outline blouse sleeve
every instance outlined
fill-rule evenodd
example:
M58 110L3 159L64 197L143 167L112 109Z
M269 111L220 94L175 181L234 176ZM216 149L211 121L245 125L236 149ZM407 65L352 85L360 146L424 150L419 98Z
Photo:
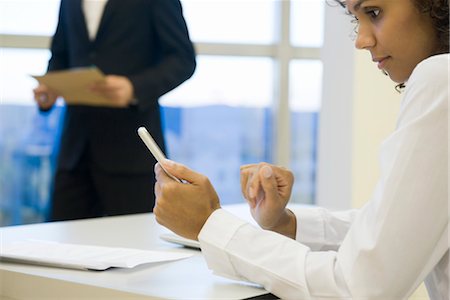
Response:
M308 246L314 251L323 250L336 250L341 244L355 217L357 210L353 210L333 212L320 207L312 207L310 208L300 208L294 209L290 208L295 215L297 220L296 240Z

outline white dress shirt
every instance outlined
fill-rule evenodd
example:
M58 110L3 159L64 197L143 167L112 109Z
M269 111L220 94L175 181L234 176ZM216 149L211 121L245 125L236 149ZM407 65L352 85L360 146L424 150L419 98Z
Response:
M222 209L216 210L207 221L199 236L201 247L209 267L217 274L235 279L250 281L260 284L269 291L284 299L373 299L392 300L407 299L424 280L432 300L448 300L449 290L448 257L448 223L449 219L448 200L448 82L449 54L433 56L420 63L409 78L402 102L396 130L383 142L380 155L381 176L372 198L362 209L345 212L331 212L321 208L301 209L294 211L297 218L297 242L276 233L262 230L239 219Z
M104 9L108 0L83 0L82 5L88 32L90 40L94 40L97 34L101 19L103 15Z

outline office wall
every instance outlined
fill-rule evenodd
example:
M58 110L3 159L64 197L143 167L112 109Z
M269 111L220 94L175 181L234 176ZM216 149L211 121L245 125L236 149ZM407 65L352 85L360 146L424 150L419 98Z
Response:
M317 161L317 189L316 204L323 207L334 210L343 210L351 207L352 181L351 173L352 157L352 127L353 87L355 52L353 42L348 36L352 29L352 25L342 10L330 5L325 5L324 44L321 54L324 68L323 77L322 106L320 112Z
M396 84L378 70L376 64L371 61L371 54L367 51L356 51L355 56L353 89L354 95L352 118L352 154L352 207L360 207L369 200L379 176L379 152L380 146L383 141L395 128L396 119L399 109L401 95L395 89Z

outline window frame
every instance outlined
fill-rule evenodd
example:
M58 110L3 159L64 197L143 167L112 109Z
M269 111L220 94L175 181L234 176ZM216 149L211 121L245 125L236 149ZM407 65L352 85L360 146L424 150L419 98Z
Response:
M323 88L318 141L317 190L316 204L331 208L349 208L351 201L351 119L353 93L351 89L342 88L343 83L336 83L334 78L349 78L346 82L353 79L353 68L354 52L349 38L349 43L342 42L342 36L347 36L350 31L348 21L339 8L325 4L324 21L324 44L320 47L309 47L293 46L290 40L291 12L291 0L276 1L275 18L275 42L269 45L253 44L195 43L195 47L198 55L241 56L262 56L271 58L275 61L274 90L272 110L272 160L274 164L289 167L291 154L291 129L289 101L289 64L292 59L312 59L321 60L324 66L322 84ZM51 36L16 35L0 34L0 48L50 49ZM332 101L336 98L340 101ZM339 60L336 59L338 53Z

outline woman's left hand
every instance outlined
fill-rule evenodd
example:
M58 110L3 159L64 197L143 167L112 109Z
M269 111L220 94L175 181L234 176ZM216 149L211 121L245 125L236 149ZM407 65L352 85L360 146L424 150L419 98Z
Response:
M126 76L107 75L104 80L96 83L89 87L92 91L109 99L114 106L120 107L124 107L128 106L131 102L134 96L134 88L130 80Z
M176 181L167 175L159 163L155 165L155 177L156 175L155 192L156 198L154 212L157 222L171 230L177 234L186 238L197 240L198 235L206 221L215 210L220 208L220 202L217 194L207 177L201 174L195 172L183 165L168 160L162 162L165 169L174 176L187 182L188 183L181 183Z
M282 167L276 166L266 163L260 163L241 166L241 187L243 195L249 204L251 213L256 222L264 229L274 231L295 239L296 231L296 217L286 206L290 198L294 179L292 172Z

